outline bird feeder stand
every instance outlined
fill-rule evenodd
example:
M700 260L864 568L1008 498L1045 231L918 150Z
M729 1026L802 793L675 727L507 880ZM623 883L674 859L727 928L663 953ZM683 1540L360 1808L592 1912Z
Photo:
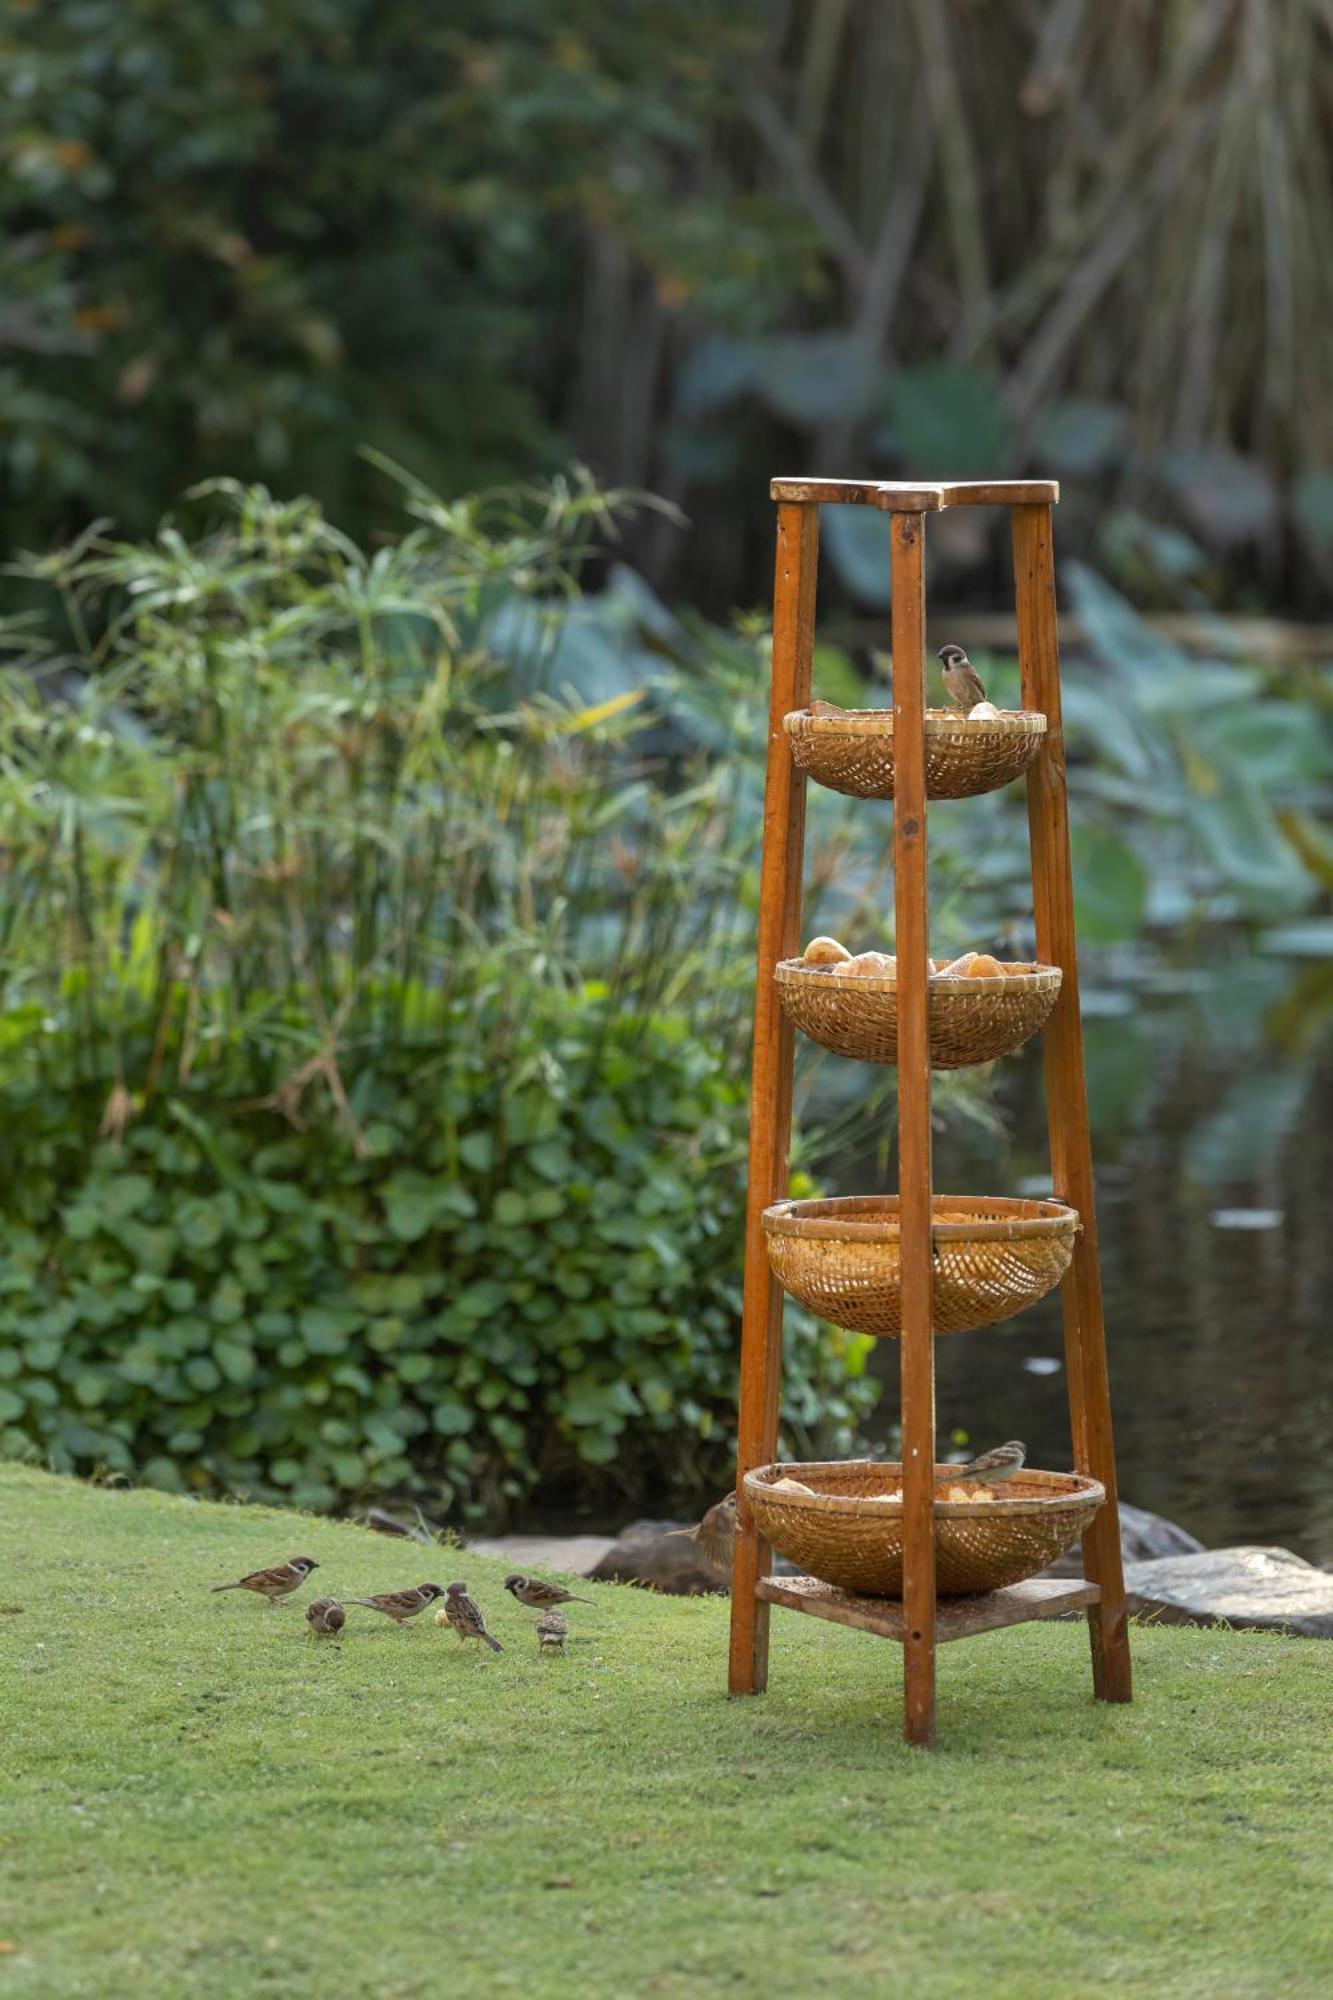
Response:
M942 484L777 478L770 489L778 508L771 684L755 1007L737 1477L740 1524L733 1564L729 1681L732 1694L759 1694L767 1685L770 1611L774 1602L898 1639L904 1650L904 1732L908 1742L929 1746L935 1733L935 1645L1022 1620L1086 1607L1096 1697L1121 1702L1131 1699L1131 1670L1120 1543L1081 1027L1061 708L1051 511L1059 489L1050 481ZM1054 1193L1076 1210L1082 1225L1061 1290L1074 1465L1105 1488L1105 1501L1083 1536L1084 1579L1033 1582L983 1596L937 1602L935 1568L935 1418L927 852L924 538L929 515L957 506L1003 506L1011 510L1022 709L1045 716L1045 735L1026 778L1037 957L1063 974L1059 995L1043 1032L1049 1142ZM815 1595L772 1578L772 1551L758 1534L743 1492L745 1473L776 1459L784 1295L767 1257L763 1212L788 1195L795 1031L780 1006L775 967L800 951L806 777L797 769L783 721L810 701L820 505L872 506L890 517L900 1257L903 1589L900 1607L825 1588Z

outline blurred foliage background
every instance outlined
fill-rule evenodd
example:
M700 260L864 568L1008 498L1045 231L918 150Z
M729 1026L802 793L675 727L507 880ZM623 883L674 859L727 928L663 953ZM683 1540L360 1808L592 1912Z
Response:
M1333 1560L1323 1183L1333 1122L1329 619L1333 576L1333 23L1328 0L892 0L449 0L11 0L0 23L0 517L0 1191L0 1448L191 1488L288 1494L325 1506L411 1486L461 1517L693 1503L729 1475L763 731L774 471L919 477L1056 474L1077 881L1126 1488L1202 1528L1254 1525ZM932 940L1031 952L1023 799L1014 789L932 814ZM888 537L882 517L826 508L816 687L834 701L884 700ZM963 510L930 523L931 641L964 636L997 701L1018 696L1004 522ZM941 1424L1018 1431L1056 1464L1067 1451L1057 1332L1035 1315L1020 1338L941 1358ZM939 1081L940 1175L990 1189L1047 1184L1035 1078L1026 1060ZM847 1192L891 1176L892 1078L802 1053L800 1173ZM810 798L809 927L886 944L888 811ZM792 1448L848 1449L893 1358L792 1314L786 1424Z
M893 0L655 0L651 7L596 0L209 0L74 0L55 8L14 0L0 29L4 247L0 254L3 540L42 545L103 513L142 533L185 485L213 471L315 494L352 533L383 524L386 502L356 450L374 444L450 494L581 458L605 481L650 487L682 505L696 532L646 518L628 547L656 586L715 610L762 596L770 554L765 482L775 469L948 476L1041 469L1072 481L1061 536L1148 603L1282 604L1314 614L1333 591L1333 25L1325 0L1185 0L1104 8L1085 0ZM991 577L986 529L961 517L935 538L946 569L984 594ZM867 567L849 525L830 551L854 596Z

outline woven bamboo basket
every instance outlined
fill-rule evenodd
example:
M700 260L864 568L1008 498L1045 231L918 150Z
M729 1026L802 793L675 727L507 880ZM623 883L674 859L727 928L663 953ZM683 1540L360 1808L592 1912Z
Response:
M929 988L930 1065L943 1071L986 1062L1017 1049L1044 1026L1058 996L1062 980L1060 968L1018 963L1009 966L1004 977L932 979ZM808 1037L839 1054L860 1060L891 1064L897 1063L897 996L894 978L834 976L834 968L793 959L780 962L774 972L784 1013ZM931 962L937 974L947 961L937 960Z
M761 1536L806 1573L845 1590L892 1598L901 1597L903 1574L902 1507L886 1496L901 1490L901 1466L866 1460L841 1462L782 1463L753 1470L744 1477L745 1495ZM1085 1476L1023 1469L985 1500L934 1503L937 1595L960 1596L1003 1588L1033 1576L1062 1554L1088 1527L1106 1496L1102 1484ZM810 1497L772 1490L772 1482L787 1476L815 1489ZM946 1481L955 1468L936 1466L937 1477Z
M1058 1284L1070 1262L1079 1221L1076 1211L1059 1201L938 1195L933 1196L933 1322L936 1333L958 1332L993 1324L1024 1310ZM901 1330L900 1237L897 1196L860 1196L826 1200L783 1201L766 1208L762 1216L771 1268L786 1291L815 1313L841 1327L880 1336L898 1336Z
M926 789L928 798L962 798L998 789L1024 773L1039 754L1047 728L1044 714L1015 712L974 720L957 711L928 711L925 720ZM783 718L797 769L824 786L852 797L892 798L894 794L893 710L889 709L845 710L829 715L799 709Z

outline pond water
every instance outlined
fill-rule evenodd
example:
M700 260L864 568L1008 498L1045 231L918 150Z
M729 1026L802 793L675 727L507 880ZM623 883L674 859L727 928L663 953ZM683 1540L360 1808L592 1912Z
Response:
M1111 1376L1122 1497L1180 1522L1208 1545L1273 1542L1333 1568L1333 960L1299 955L1310 936L1271 937L1267 952L1235 943L1085 967L1085 1026ZM962 1430L978 1447L1021 1435L1036 1465L1068 1466L1071 1452L1057 1297L997 1329L947 1337L936 1344L939 1434ZM934 1180L942 1191L1049 1193L1039 1053L1032 1048L995 1072L1009 1128L1003 1137L952 1124L937 1138ZM879 1342L871 1366L886 1386L875 1424L882 1439L897 1420L897 1348ZM847 1193L891 1184L883 1162L864 1158L839 1178Z

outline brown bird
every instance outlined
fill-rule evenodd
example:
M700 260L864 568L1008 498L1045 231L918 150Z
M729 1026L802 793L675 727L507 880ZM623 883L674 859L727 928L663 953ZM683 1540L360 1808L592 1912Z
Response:
M568 1622L561 1612L552 1607L543 1611L536 1623L539 1656L563 1652L565 1642L569 1632Z
M306 1617L313 1633L319 1636L338 1636L345 1625L345 1611L343 1605L337 1600L324 1595L311 1601L307 1608Z
M707 1560L720 1567L725 1567L730 1561L737 1533L738 1521L736 1494L731 1492L709 1509L698 1524L692 1528L670 1531L674 1534L687 1536L696 1544Z
M436 1533L425 1519L420 1507L413 1507L418 1519L415 1527L381 1509L371 1507L365 1515L365 1525L374 1531L390 1536L413 1540L426 1545L434 1545L437 1539Z
M987 698L985 688L962 647L955 644L946 644L939 649L938 655L943 667L942 676L945 688L955 706L966 712Z
M318 1564L307 1556L297 1556L281 1564L251 1573L232 1583L212 1587L214 1592L241 1589L252 1591L266 1598L269 1603L276 1607L281 1599L299 1588Z
M591 1603L589 1599L570 1592L557 1583L512 1572L504 1580L504 1587L519 1602L533 1609L547 1610L568 1602Z
M374 1609L381 1612L400 1625L420 1613L428 1604L445 1594L438 1584L428 1583L417 1587L375 1595L366 1599L349 1599L347 1603Z
M373 1531L389 1536L407 1539L415 1539L414 1531L411 1526L382 1510L371 1507L364 1517L365 1525Z
M436 1623L447 1622L457 1634L460 1644L469 1638L476 1638L498 1654L504 1649L487 1630L480 1606L469 1596L465 1582L455 1581L448 1586L444 1610L436 1613Z
M995 1485L1010 1478L1025 1464L1026 1446L1022 1441L1012 1440L960 1466L948 1468L947 1475L950 1481L974 1481L980 1484Z

